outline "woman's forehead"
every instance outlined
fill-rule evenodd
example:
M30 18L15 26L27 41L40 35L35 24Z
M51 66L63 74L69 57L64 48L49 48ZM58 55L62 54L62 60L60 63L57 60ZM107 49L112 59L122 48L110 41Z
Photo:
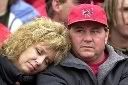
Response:
M123 0L123 5L124 7L128 7L128 0Z
M128 0L117 0L117 5L115 5L119 8L126 7L128 7Z

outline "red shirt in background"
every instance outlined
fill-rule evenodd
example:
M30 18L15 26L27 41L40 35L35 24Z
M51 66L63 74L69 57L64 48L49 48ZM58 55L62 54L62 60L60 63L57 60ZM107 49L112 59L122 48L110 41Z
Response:
M6 40L9 36L11 33L7 27L0 23L0 47L3 43L5 39Z
M33 6L35 9L36 7L36 9L40 14L42 16L47 16L45 5L45 0L24 0Z

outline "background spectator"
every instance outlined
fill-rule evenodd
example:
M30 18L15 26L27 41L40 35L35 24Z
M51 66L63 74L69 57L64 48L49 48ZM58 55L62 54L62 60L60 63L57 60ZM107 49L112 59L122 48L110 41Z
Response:
M108 17L110 32L109 40L109 44L113 46L117 53L118 53L125 56L126 55L128 55L128 0L106 0L105 3L105 7Z
M106 0L93 0L93 1L95 5L100 5L98 6L104 7L104 1Z
M39 14L33 7L22 0L4 0L0 1L0 21L3 25L7 26L7 29L8 27L10 31L13 32L22 24L32 20L32 18L37 17Z
M38 12L39 12L41 16L47 16L55 20L55 21L64 22L65 22L65 18L66 18L69 12L69 11L72 7L73 6L85 3L90 4L95 4L103 7L104 0L25 0L26 2L30 4L35 8L36 8Z
M54 20L58 22L65 23L66 23L68 14L69 14L70 9L73 9L71 8L77 5L86 3L87 4L97 4L103 2L103 0L45 0L46 6L46 8L47 16Z

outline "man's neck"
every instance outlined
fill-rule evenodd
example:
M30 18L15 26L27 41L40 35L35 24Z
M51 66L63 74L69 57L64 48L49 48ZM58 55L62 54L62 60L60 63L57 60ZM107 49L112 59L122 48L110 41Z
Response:
M102 63L106 60L108 55L107 52L103 52L100 56L101 57L96 57L98 58L93 61L89 62L86 62L90 65L95 65L93 64L97 65Z

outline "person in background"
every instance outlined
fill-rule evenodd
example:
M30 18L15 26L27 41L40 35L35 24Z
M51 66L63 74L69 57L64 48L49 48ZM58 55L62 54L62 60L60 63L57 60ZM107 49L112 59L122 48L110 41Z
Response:
M95 5L100 5L98 6L104 7L104 4L105 0L93 0L93 1Z
M93 3L93 1L91 0L92 1L90 2L90 0L82 0L84 1L80 0L25 0L26 2L30 4L38 10L41 16L44 16L52 18L54 20L53 17L56 16L57 13L58 14L59 13L60 9L62 13L63 10L65 13L68 13L70 8L74 5L75 5L87 2L87 3L91 3L91 2ZM60 17L58 15L57 16L58 17L54 19L56 20L54 21L57 21L61 22L59 21L63 22L63 19L62 21L57 19L57 18L60 18L62 17L61 16L66 16L68 15L66 14L67 15L63 15L59 14L61 15ZM56 10L59 9L58 11ZM54 16L53 14L54 11ZM47 9L47 13L46 11ZM61 7L63 8L60 8Z
M41 71L46 69L50 64L53 64L54 65L59 63L67 53L70 48L70 44L69 35L67 31L65 26L59 23L53 21L49 19L43 18L37 18L37 19L25 24L21 26L20 27L17 31L10 35L10 36L6 42L3 45L0 50L0 85L35 85L35 78L37 73Z
M32 20L34 18L38 16L39 16L39 14L36 10L35 8L34 8L30 5L24 1L22 0L1 0L0 3L0 23L4 25L12 32L16 31L19 26L27 22Z
M112 46L108 45L107 44L107 43L109 32L107 21L107 17L105 12L103 8L97 5L87 4L82 4L72 8L71 12L69 14L68 19L68 23L67 23L72 47L70 53L67 54L67 57L57 65L52 65L46 70L37 75L37 85L128 85L128 59L121 56L117 54L114 50Z
M117 53L126 57L128 56L128 0L106 0L105 3L105 7L108 17L109 26L110 30L109 43L111 45L112 45Z
M70 9L73 9L71 8L77 5L84 4L84 3L87 4L98 4L102 1L104 0L45 0L46 6L46 10L47 16L54 20L58 22L64 23L64 25L67 21L67 17L70 11Z

